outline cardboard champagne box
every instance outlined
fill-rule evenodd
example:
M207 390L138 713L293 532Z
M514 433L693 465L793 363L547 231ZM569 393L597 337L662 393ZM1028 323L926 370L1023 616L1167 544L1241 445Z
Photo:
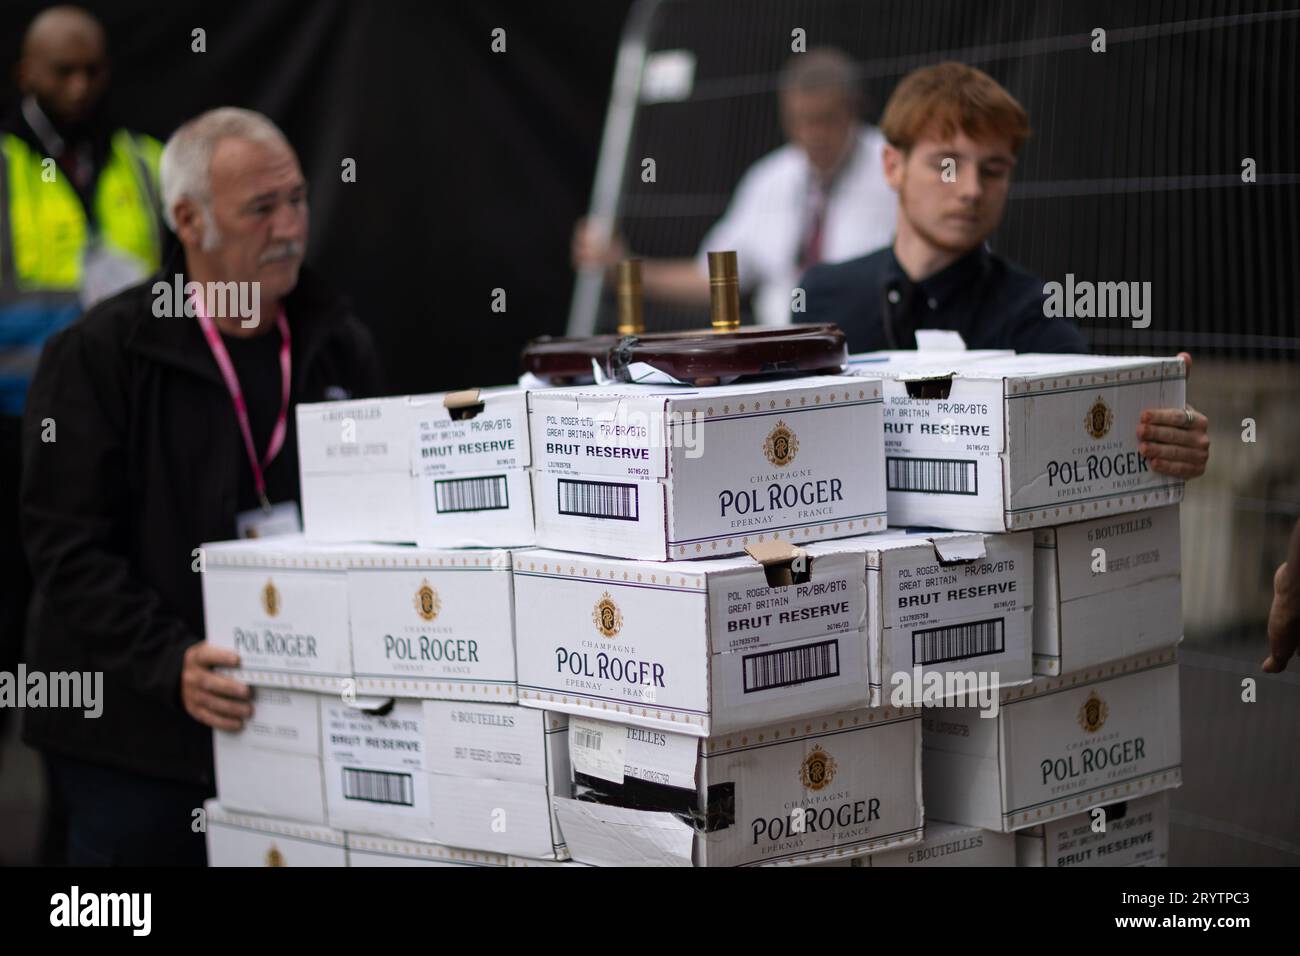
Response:
M430 700L423 702L434 825L433 836L439 843L524 857L564 859L569 855L550 802L553 796L568 796L571 791L568 751L567 716L507 704Z
M884 708L841 712L704 738L578 717L570 719L570 754L577 799L556 798L556 811L574 859L595 865L710 866L797 865L845 860L870 852L919 842L922 832L919 710Z
M1058 677L1038 677L1025 686L1002 691L998 716L984 719L972 708L943 708L925 711L925 789L928 812L938 818L1007 833L1077 814L1091 806L1142 796L1181 785L1181 752L1177 661L1172 647Z
M1030 354L969 358L958 352L893 353L880 361L851 364L849 371L881 380L884 397L884 434L889 515L892 524L995 532L1049 526L1180 502L1184 483L1151 470L1138 452L1137 426L1143 409L1184 407L1186 369L1178 358Z
M924 837L920 843L905 848L876 853L862 859L862 864L874 867L1007 867L1017 865L1017 834L1003 833L965 825L927 820L924 830Z
M345 867L347 863L344 834L330 827L231 811L215 799L204 802L208 866L213 867Z
M305 404L296 406L304 529L310 540L415 543L428 547L499 546L528 545L534 541L526 392L510 387L399 397Z
M533 448L537 543L543 547L647 560L708 558L740 553L749 545L778 538L798 543L870 532L885 527L880 384L868 378L822 376L705 388L676 386L616 385L550 389L529 393L529 414Z
M230 673L247 684L341 693L352 672L346 551L307 542L299 535L204 544L202 583L206 640L239 653L241 666Z
M892 531L852 540L865 548L868 591L868 623L872 705L916 706L938 704L985 689L990 699L1001 689L1031 680L1031 633L1034 605L1032 542L1028 533L995 534Z
M1179 506L1173 505L1034 531L1034 661L1036 673L1052 675L1094 667L1107 661L1176 644L1182 639Z
M751 556L658 564L541 550L515 554L516 637L520 702L526 706L702 736L806 715L867 706L865 557L861 548L821 554L769 542L762 562ZM795 573L792 562L804 553L803 569Z
M253 713L240 732L213 730L213 748L217 790L222 807L232 812L253 814L324 825L326 821L321 741L320 705L323 696L308 692L256 686L252 699Z
M1017 866L1077 867L1102 866L1166 866L1168 861L1169 833L1169 795L1167 791L1108 805L1015 833Z
M358 698L350 702L335 698L321 702L322 738L328 824L337 829L399 839L436 842L430 786L427 734L422 700Z
M358 695L456 699L513 702L516 694L513 593L510 552L498 549L450 550L388 545L357 545L346 555L353 671Z

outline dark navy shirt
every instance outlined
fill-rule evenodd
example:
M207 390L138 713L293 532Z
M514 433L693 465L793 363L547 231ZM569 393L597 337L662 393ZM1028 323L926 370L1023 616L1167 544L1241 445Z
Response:
M915 329L956 330L971 349L1003 348L1023 352L1074 353L1088 351L1081 331L1068 319L1043 315L1043 280L981 247L917 284L906 275L890 247L844 263L816 265L802 277L806 311L793 315L796 322L837 324L846 333L850 352L916 348Z

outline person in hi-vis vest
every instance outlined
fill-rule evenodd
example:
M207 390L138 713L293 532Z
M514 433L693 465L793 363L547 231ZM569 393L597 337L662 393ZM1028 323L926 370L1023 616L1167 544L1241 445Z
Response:
M0 580L0 671L11 671L20 654L30 583L17 526L21 417L29 385L46 339L76 319L87 306L151 275L161 264L163 236L158 184L161 143L150 137L115 127L105 121L103 106L109 71L104 29L92 15L76 7L58 6L45 10L32 21L24 35L16 75L20 97L11 114L0 121Z
M104 29L91 15L74 7L53 7L35 18L25 35L17 75L21 101L0 129L0 415L20 415L26 386L44 340L89 305L145 278L159 267L162 250L161 206L158 196L158 167L162 146L156 139L106 124L101 107L109 76Z

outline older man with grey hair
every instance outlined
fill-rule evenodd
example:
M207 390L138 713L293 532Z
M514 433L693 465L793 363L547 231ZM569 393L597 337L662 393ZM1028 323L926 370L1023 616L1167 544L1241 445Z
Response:
M67 843L72 864L202 864L205 851L193 814L214 791L211 728L237 731L253 712L249 688L213 669L238 664L236 655L205 643L197 552L202 542L295 529L299 491L294 406L301 402L375 394L380 382L369 333L303 263L308 226L307 187L294 150L272 121L250 110L213 109L181 126L165 146L160 171L166 218L184 250L156 276L98 305L47 343L31 389L25 418L22 529L36 584L31 617L29 671L103 674L101 715L88 720L81 709L35 709L26 711L24 739L44 752L68 820Z
M778 80L781 122L787 143L754 163L742 177L722 218L707 233L695 258L645 260L642 265L643 293L650 300L702 305L710 300L706 254L710 250L737 250L742 290L754 290L753 310L757 324L782 325L790 323L795 288L802 273L814 264L852 259L891 243L898 201L883 176L882 156L885 140L878 130L861 122L862 100L857 67L846 54L830 47L793 55ZM577 269L611 269L630 252L623 240L600 223L583 219L574 231L572 258Z

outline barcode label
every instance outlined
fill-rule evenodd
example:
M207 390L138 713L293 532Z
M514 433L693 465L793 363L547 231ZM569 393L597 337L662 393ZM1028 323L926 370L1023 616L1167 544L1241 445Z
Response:
M560 479L558 483L559 514L566 515L636 521L639 514L638 487L633 484Z
M435 481L435 505L437 513L448 513L506 509L509 505L506 479L504 475L482 477L439 480Z
M414 799L412 774L407 773L343 768L343 791L345 799L377 803L414 806Z
M602 733L597 731L592 731L584 728L573 727L573 738L572 742L575 747L582 747L594 750L601 750Z
M835 677L840 673L838 639L787 649L781 649L743 656L743 693L750 693Z
M887 457L887 491L912 491L951 494L976 495L978 491L976 461L970 460Z
M999 653L1004 650L1004 621L999 618L913 632L913 664L932 664Z

